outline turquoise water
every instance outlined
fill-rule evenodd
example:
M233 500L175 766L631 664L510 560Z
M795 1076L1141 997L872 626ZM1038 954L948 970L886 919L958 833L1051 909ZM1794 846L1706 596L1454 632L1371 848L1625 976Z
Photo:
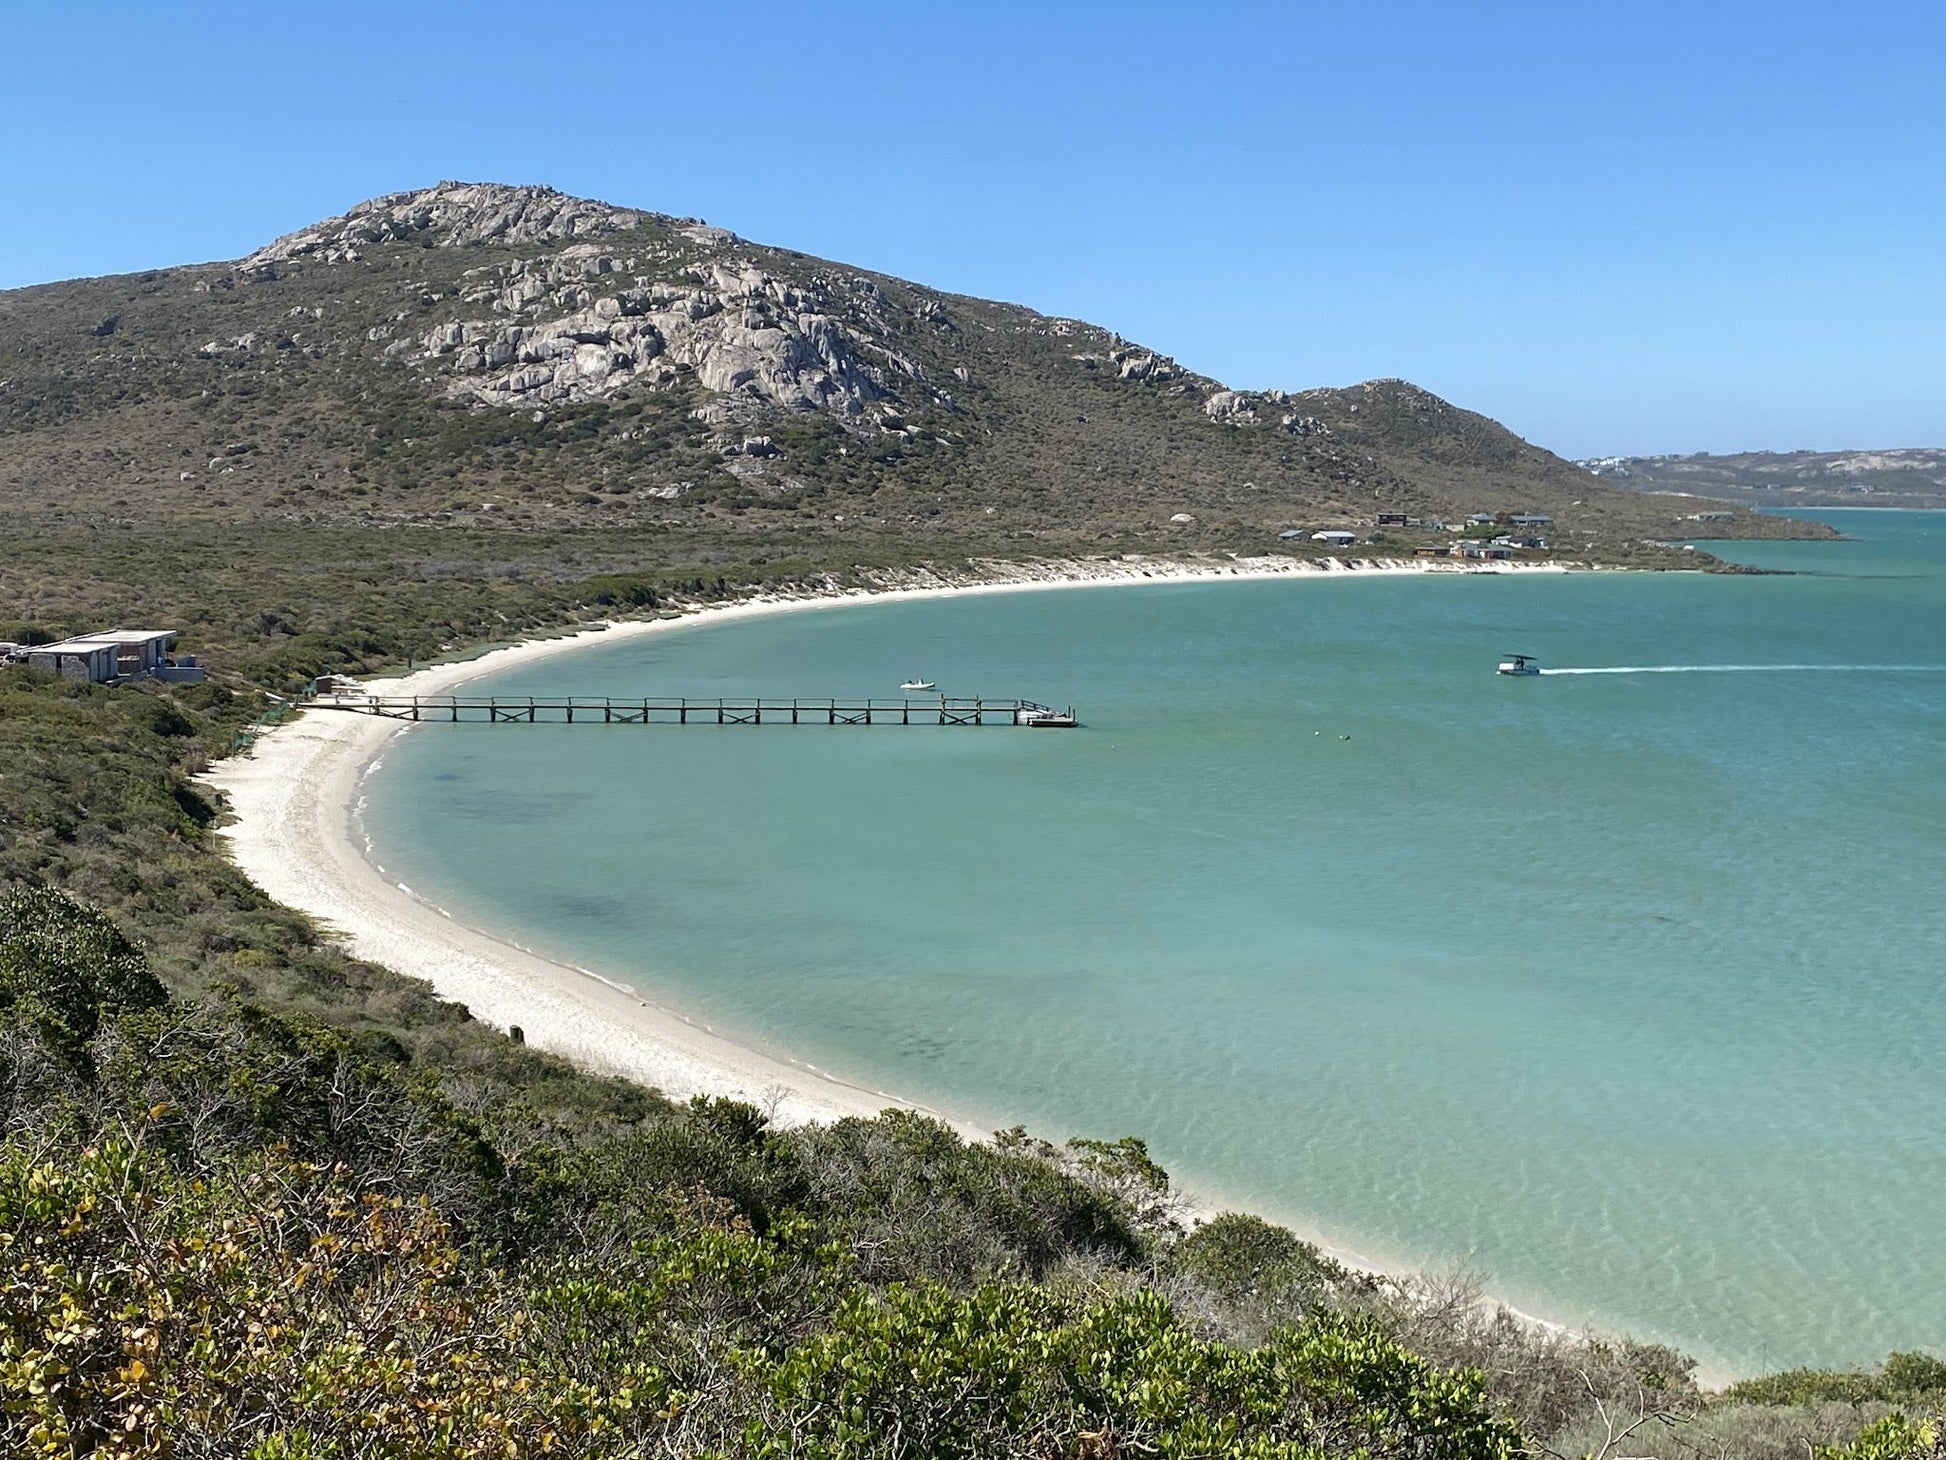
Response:
M1738 557L1801 575L1446 576L1158 585L856 606L670 633L495 676L496 693L876 694L919 672L948 691L1077 703L1082 731L427 727L399 741L375 783L371 828L385 864L468 920L653 989L668 1003L875 1086L1047 1134L1141 1134L1182 1179L1381 1259L1470 1268L1523 1308L1676 1341L1717 1364L1844 1363L1946 1341L1946 898L1946 514L1831 514L1856 542L1735 546ZM1786 664L1875 668L1496 677L1495 659L1511 649L1558 667Z

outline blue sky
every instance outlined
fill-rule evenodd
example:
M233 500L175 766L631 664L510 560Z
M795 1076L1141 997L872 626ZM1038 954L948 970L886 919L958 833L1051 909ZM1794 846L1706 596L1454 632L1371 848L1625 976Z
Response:
M0 287L232 256L369 196L451 177L531 182L720 223L750 238L1104 324L1234 385L1301 387L1403 375L1565 454L1946 444L1946 4L1931 3L1591 3L1083 3L578 4L92 4L11 6L0 64Z

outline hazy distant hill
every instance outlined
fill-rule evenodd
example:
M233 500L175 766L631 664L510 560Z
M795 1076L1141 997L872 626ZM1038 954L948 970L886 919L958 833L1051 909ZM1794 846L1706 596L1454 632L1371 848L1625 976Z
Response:
M1688 504L1618 490L1495 424L1399 380L1292 393L1232 391L1099 326L957 295L741 239L699 223L523 187L447 183L376 200L272 243L246 259L0 292L0 505L17 514L77 513L125 524L176 518L325 527L422 525L754 534L817 560L862 539L1030 552L1136 540L1203 548L1271 543L1282 526L1370 523L1381 510L1445 518L1482 510L1550 513L1560 542L1628 543L1677 532ZM1724 533L1793 533L1795 526L1741 515Z
M1758 506L1873 506L1946 509L1946 449L1898 449L1840 452L1760 452L1600 458L1577 463L1610 483L1646 492L1690 492Z

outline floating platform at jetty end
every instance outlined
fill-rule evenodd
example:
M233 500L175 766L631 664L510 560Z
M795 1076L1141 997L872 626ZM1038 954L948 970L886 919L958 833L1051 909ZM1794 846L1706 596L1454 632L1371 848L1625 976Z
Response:
M536 724L919 726L1020 726L1034 728L1071 728L1079 723L1072 708L1060 710L1030 700L942 697L913 699L777 698L728 699L573 697L531 698L447 696L396 696L342 691L317 695L307 707L417 722L456 723Z

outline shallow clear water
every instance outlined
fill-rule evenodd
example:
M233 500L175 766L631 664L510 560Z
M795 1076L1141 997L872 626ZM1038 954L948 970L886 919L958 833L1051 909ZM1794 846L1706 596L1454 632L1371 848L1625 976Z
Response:
M1741 558L1802 576L1446 576L1159 585L855 606L671 633L495 676L496 693L894 694L916 672L951 691L1077 703L1084 730L427 727L398 741L374 783L370 828L386 865L468 920L656 990L668 1003L875 1086L1050 1134L1139 1134L1186 1181L1383 1259L1470 1267L1527 1309L1669 1339L1733 1367L1858 1360L1946 1340L1946 900L1946 514L1830 514L1857 542L1735 546ZM1905 667L1496 677L1509 649L1556 667L1830 665Z

